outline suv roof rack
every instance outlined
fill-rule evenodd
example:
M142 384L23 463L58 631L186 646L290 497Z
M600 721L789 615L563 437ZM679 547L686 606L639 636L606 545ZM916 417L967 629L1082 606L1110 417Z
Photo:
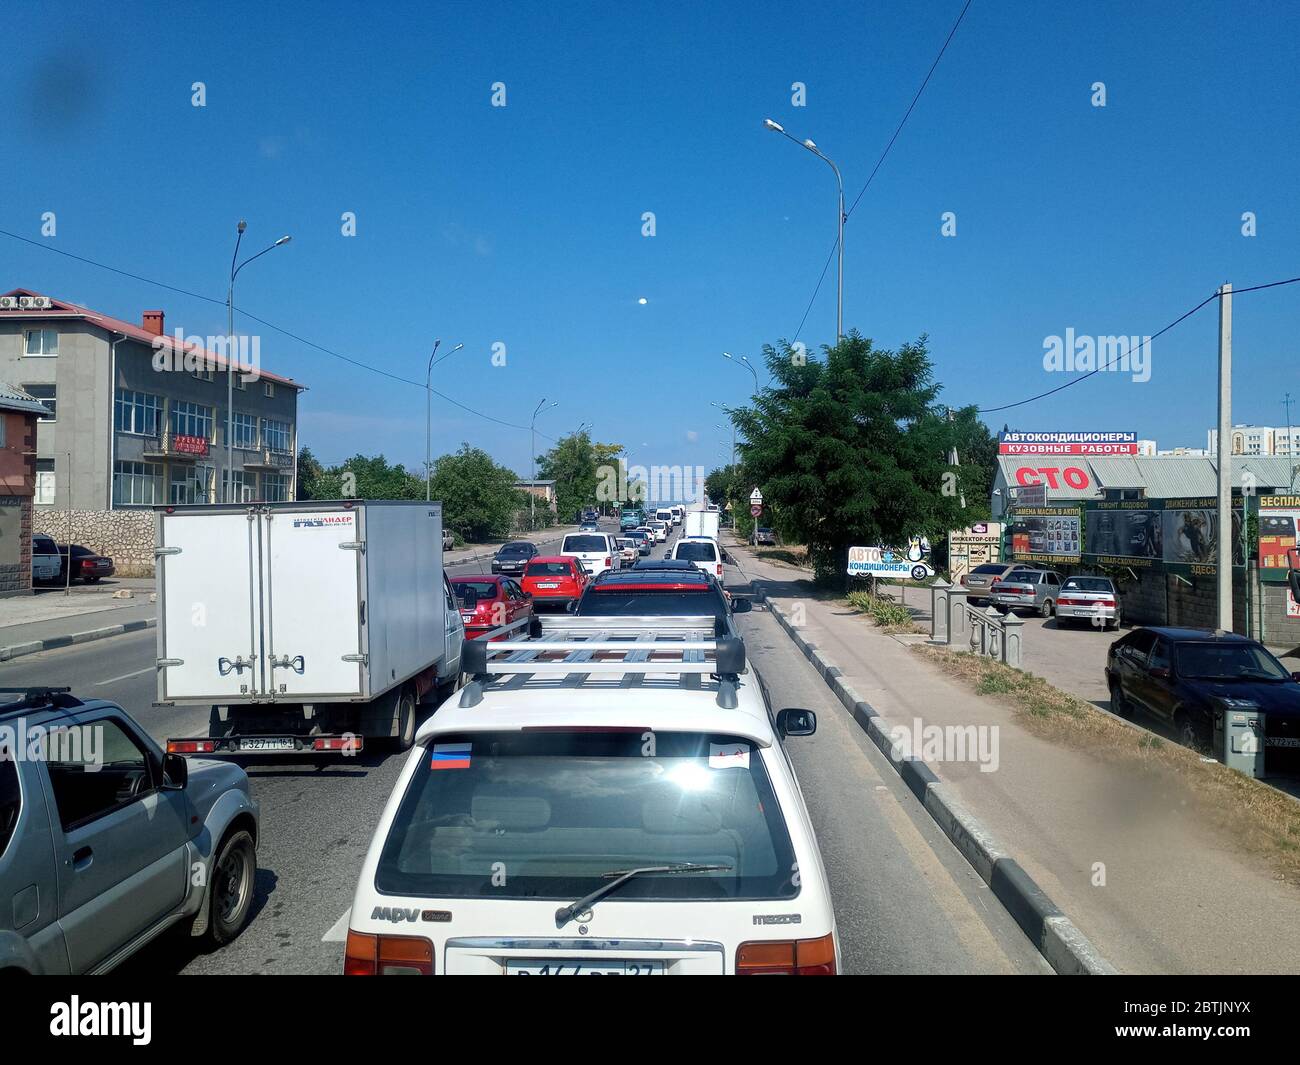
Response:
M482 702L484 686L496 676L509 675L515 688L536 676L555 677L566 687L579 687L592 675L622 677L622 687L636 687L647 674L677 674L682 687L698 687L702 676L718 677L717 705L730 710L738 705L735 687L739 674L746 671L744 644L737 636L715 636L715 619L708 615L697 617L630 616L626 617L541 617L541 636L534 639L492 641L472 640L463 644L464 669L475 678L463 689L459 705L466 709Z
M23 710L49 707L56 708L70 708L84 705L81 700L71 695L71 687L34 687L19 689L0 687L0 716ZM15 694L18 698L5 698Z

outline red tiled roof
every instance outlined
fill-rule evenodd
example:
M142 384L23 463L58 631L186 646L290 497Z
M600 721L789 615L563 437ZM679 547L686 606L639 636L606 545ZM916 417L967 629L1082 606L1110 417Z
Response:
M192 345L185 347L177 344L173 336L160 336L145 330L142 326L48 296L52 306L47 309L15 310L0 310L0 320L13 319L33 320L46 319L83 319L151 346L156 343L183 354L191 352L205 356L215 368L224 372L227 366L226 360L219 354L196 348ZM301 390L306 386L289 378L260 369L256 371L261 378ZM43 296L44 294L29 289L18 288L2 294L8 296ZM252 372L255 368L235 362L235 371Z

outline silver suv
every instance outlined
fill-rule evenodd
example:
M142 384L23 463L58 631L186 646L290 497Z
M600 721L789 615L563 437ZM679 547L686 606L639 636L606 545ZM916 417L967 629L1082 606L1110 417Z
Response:
M107 972L173 925L188 920L191 933L219 946L233 939L248 921L253 896L259 816L244 769L232 764L166 755L118 705L102 700L81 701L59 688L0 693L0 973L75 974Z

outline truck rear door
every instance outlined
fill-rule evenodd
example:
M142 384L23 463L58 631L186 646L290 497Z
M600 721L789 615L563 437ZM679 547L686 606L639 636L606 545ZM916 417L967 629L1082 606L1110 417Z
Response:
M266 621L265 673L269 687L277 696L355 698L364 695L361 572L361 545L364 535L361 509L322 509L318 511L286 511L265 514L262 575Z
M159 700L200 699L221 703L228 698L246 697L261 691L258 632L260 624L259 594L256 588L259 522L245 510L165 514L160 519L157 569L161 616L159 620Z

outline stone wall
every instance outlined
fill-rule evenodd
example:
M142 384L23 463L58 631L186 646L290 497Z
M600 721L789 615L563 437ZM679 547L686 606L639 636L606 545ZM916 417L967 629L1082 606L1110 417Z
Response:
M1289 592L1288 585L1276 583L1264 583L1259 586L1257 608L1262 614L1257 613L1257 623L1263 632L1263 641L1268 646L1289 651L1300 648L1300 618L1287 618L1286 613L1286 603Z
M69 521L69 511L42 507L37 509L33 524L33 532L49 534L56 542L80 544L114 559L116 575L127 577L149 577L154 576L155 516L152 511L130 510L95 511L73 510Z
M12 562L13 552L6 551L5 560L0 566L0 598L32 594L31 549L31 521L32 501L30 497L20 496L0 496L0 506L13 509L17 514L7 515L4 524L7 535L11 531L17 535L17 560Z

